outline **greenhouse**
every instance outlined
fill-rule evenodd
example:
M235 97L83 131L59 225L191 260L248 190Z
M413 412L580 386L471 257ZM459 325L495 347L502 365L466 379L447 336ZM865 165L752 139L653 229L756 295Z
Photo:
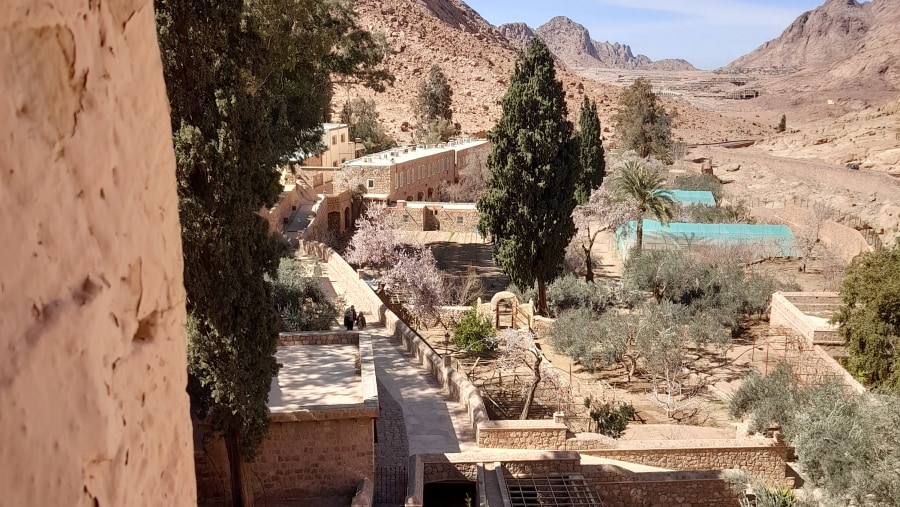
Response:
M800 257L795 237L787 225L750 224L711 224L689 223L670 223L664 227L660 222L644 219L643 224L643 249L679 249L687 252L704 250L714 246L744 244L755 250L754 254L759 257ZM636 239L636 223L632 221L617 233L617 251L623 259L627 258L629 250L634 246Z

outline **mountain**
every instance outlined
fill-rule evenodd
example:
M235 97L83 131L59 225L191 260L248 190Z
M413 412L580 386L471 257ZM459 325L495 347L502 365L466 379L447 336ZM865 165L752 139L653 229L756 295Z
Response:
M872 14L874 2L860 4L853 0L827 0L824 5L802 14L777 38L764 44L750 53L739 58L720 70L724 72L761 73L781 74L795 72L804 68L817 67L852 56L859 42L863 40L875 20Z
M618 43L601 42L592 41L593 46L597 54L602 66L607 67L632 69L641 68L652 63L652 60L643 55L634 56L630 47L626 45Z
M900 0L875 0L861 4L853 0L827 0L823 5L798 17L780 37L769 42L718 71L757 74L774 74L760 83L765 93L774 95L770 102L774 103L789 95L792 103L822 102L824 96L832 101L843 100L853 101L856 109L884 102L895 96L900 89L900 14Z
M497 30L508 40L512 46L518 49L524 49L532 39L536 37L534 31L526 24L521 22L500 25Z
M572 68L610 68L672 71L697 70L685 60L662 60L656 63L644 55L634 55L628 45L618 43L598 42L592 39L588 30L582 25L564 16L557 16L534 30L524 23L513 23L501 25L498 30L514 47L522 48L534 37L540 38L559 61Z
M354 7L359 25L371 31L383 34L390 50L383 64L397 79L383 92L377 93L354 84L335 85L332 103L333 119L348 99L358 97L373 99L381 119L389 133L400 143L412 142L411 132L403 124L413 125L415 117L411 103L418 85L433 64L439 65L447 77L453 92L453 118L467 135L484 133L495 125L501 113L500 101L506 90L518 52L535 32L523 24L495 28L461 0L355 0ZM759 127L749 122L699 110L679 101L675 137L690 141L713 142L728 139L745 139L759 135ZM556 67L556 75L564 87L571 120L575 122L584 96L596 101L605 136L611 136L611 118L615 111L621 88L579 76L561 65ZM676 108L674 101L666 107ZM630 50L620 49L629 55Z

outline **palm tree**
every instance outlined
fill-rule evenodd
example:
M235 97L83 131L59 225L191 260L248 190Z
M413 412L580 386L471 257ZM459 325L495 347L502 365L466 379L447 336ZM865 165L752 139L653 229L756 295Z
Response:
M671 192L664 189L665 180L656 169L648 167L643 159L631 159L625 161L621 167L620 174L614 179L614 188L620 197L635 200L641 216L637 219L636 238L636 250L639 255L642 248L643 225L642 218L648 212L663 224L667 225L674 215L675 201Z

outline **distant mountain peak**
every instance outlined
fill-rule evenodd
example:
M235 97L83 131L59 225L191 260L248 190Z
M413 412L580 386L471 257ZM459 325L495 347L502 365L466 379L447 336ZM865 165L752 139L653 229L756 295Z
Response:
M790 73L801 69L829 63L845 58L854 52L857 44L866 34L873 22L871 11L872 2L861 4L853 0L828 0L821 6L802 14L777 38L767 42L752 52L739 58L721 70L728 72Z

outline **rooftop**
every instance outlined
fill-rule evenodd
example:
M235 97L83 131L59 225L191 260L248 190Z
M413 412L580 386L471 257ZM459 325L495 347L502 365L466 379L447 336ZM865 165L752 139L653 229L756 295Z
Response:
M458 151L485 144L489 141L473 138L466 139L433 145L423 145L394 148L377 153L367 155L347 162L342 165L351 166L385 167L406 162L420 158L453 151Z
M328 131L336 129L343 128L348 126L347 124L339 123L323 123L323 130Z
M305 407L315 406L359 404L363 402L362 381L355 368L355 360L359 347L354 344L341 344L337 345L304 345L282 346L277 349L276 356L277 360L282 366L271 385L268 405L271 413L293 412Z

